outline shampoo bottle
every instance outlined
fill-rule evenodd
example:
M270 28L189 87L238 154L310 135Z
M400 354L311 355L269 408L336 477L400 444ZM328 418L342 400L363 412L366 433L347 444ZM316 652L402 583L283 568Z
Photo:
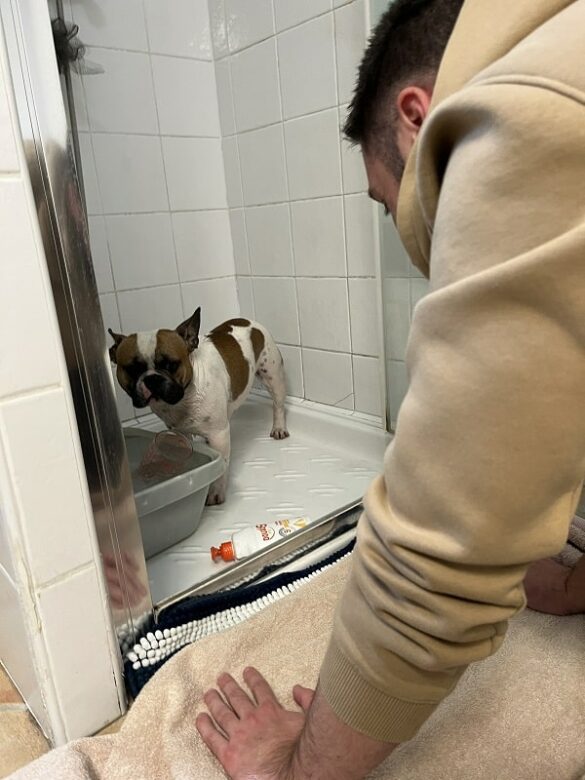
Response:
M242 559L255 553L289 535L306 527L310 522L309 518L304 517L258 524L234 533L230 541L222 543L219 547L211 547L211 556L214 561L222 560L229 562Z

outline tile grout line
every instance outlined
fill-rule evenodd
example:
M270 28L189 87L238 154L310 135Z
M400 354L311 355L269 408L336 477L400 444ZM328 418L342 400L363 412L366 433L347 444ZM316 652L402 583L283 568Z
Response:
M91 129L79 131L79 135L118 136L156 138L156 137L192 140L226 140L241 135L249 135L253 133L272 128L277 126L301 121L307 118L312 118L320 114L336 111L347 105L347 103L340 103L337 96L336 101L329 105L298 115L285 118L284 114L280 120L240 130L236 129L234 133L215 135L192 135L173 133L156 133L116 130L99 130ZM231 65L231 58L225 58L229 60Z
M156 87L154 76L150 39L150 33L148 28L147 17L144 6L144 1L141 5L144 18L147 43L149 50L148 57L149 69L151 77L151 84L153 92L154 102L158 131L159 144L165 182L165 190L168 208L168 212L170 216L172 244L178 283L182 314L181 320L187 316L185 309L185 304L182 287L175 236L173 214L171 207L167 169L163 144L163 136L161 132L160 118ZM217 85L215 81L215 70L214 72L214 81L217 93ZM219 108L218 110L218 122L219 120Z
M299 299L299 290L297 274L297 266L296 249L294 235L294 226L292 214L292 205L290 185L289 161L287 151L285 127L283 92L282 74L280 64L280 50L278 37L275 33L276 64L277 70L279 106L282 119L281 123L281 133L285 179L287 198L287 209L294 280L295 308L300 346L300 357L301 389L303 398L306 398L305 368L303 359L302 344L303 340L301 322L301 315ZM272 4L275 24L276 22L276 14L274 10L274 0Z
M332 9L333 29L334 72L336 95L338 107L336 112L338 129L338 158L339 174L341 185L342 196L341 201L344 236L344 255L346 276L345 277L345 287L347 308L349 347L351 372L351 383L353 398L353 408L355 411L355 371L353 357L353 341L350 300L349 269L348 242L348 238L345 201L345 185L343 173L341 140L339 123L340 119L340 93L337 42L337 13Z
M225 16L225 5L224 7L224 26L228 53L226 60L228 71L229 98L233 120L237 170L241 195L242 222L248 267L250 271L250 279L252 279L252 270L250 252L248 228L244 203L244 192L240 150L232 72L232 66L233 60L232 55L229 51L229 45L227 29L227 20ZM225 163L224 142L223 130L220 123L220 130L222 134L222 156L224 167L224 176L226 183L226 195L228 211L232 210L227 189L227 167ZM243 275L237 273L235 258L235 245L231 228L231 218L230 220L230 231L232 235L232 245L236 286L239 307L241 312L240 292L238 285L238 277ZM253 319L257 319L255 294L253 281L250 281L249 289L251 298ZM218 93L218 105L219 103L219 93L216 81L216 89Z

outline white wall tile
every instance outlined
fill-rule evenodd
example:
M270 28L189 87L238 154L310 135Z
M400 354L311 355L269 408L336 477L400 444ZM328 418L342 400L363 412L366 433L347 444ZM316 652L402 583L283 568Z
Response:
M235 275L234 256L228 209L216 211L184 212L173 214L173 227L179 272L181 281L190 281Z
M311 116L293 120L285 123L285 139L290 195L293 200L339 194L341 193L340 148L340 133L338 125L338 113L335 108Z
M104 328L106 335L106 343L108 347L112 345L112 340L106 329L110 328L118 333L122 332L117 302L115 294L100 295L100 305ZM132 420L135 416L135 411L130 398L121 387L118 382L115 375L116 371L115 365L112 364L111 368L112 372L113 384L115 391L118 414L121 421Z
M302 370L301 351L300 347L285 345L278 345L283 358L285 370L287 395L299 398L304 397L303 377Z
M327 14L284 33L278 37L278 53L284 117L288 119L337 105L333 18L332 14Z
M244 201L247 206L287 201L287 194L282 127L278 125L240 135L238 140L240 155Z
M228 53L227 28L226 21L225 0L209 0L209 7L211 31L212 45L215 58L225 57Z
M137 290L121 292L117 295L121 320L121 328L123 333L128 334L156 329L167 328L171 329L177 327L183 320L183 309L179 285L173 285L162 287L154 287Z
M227 202L230 208L237 208L243 206L242 176L241 173L237 136L222 139L222 149L225 173Z
M366 194L358 194L345 196L345 210L348 268L349 276L376 276L376 245L375 240L373 207L372 202Z
M272 0L256 0L252 3L248 0L225 0L228 43L230 52L234 52L271 36L274 32L274 26Z
M182 285L185 315L189 316L195 311L197 307L201 306L201 333L205 334L224 321L238 316L240 311L238 300L235 277L195 282Z
M12 545L9 539L7 509L0 502L0 577L6 574L14 582L16 579L12 549ZM0 453L0 459L4 456ZM12 506L8 511L12 512ZM1 651L0 658L2 658Z
M165 137L163 141L163 150L171 211L225 208L227 204L226 186L221 143L219 139L185 138L173 138Z
M93 268L95 273L98 290L101 293L109 292L113 291L114 287L105 223L104 218L100 216L90 216L88 220Z
M212 54L210 21L207 0L173 0L171 7L159 0L145 0L145 11L150 47L151 52L208 60L212 60Z
M335 353L309 349L302 349L302 357L305 397L310 400L335 406L353 394L352 364L350 354Z
M39 612L51 667L51 676L60 701L68 739L75 739L102 728L119 708L108 642L102 595L94 567L40 591L38 601Z
M87 57L104 67L104 73L84 76L84 85L90 128L95 132L138 133L157 134L158 127L149 56L143 53L110 50L99 48L89 48Z
M350 396L335 404L335 407L342 409L345 409L353 411L355 410L355 400L353 392Z
M380 246L381 260L382 276L397 278L408 278L411 274L411 268L414 268L404 247L391 217L385 217L382 212L382 207L379 207L380 211L380 236L381 248Z
M250 266L244 213L244 209L230 209L229 213L230 217L231 232L234 255L235 270L238 275L250 275L251 271Z
M408 279L384 279L383 285L385 337L386 345L391 360L404 360L406 352L410 326L410 284Z
M173 234L170 216L167 212L157 214L111 216L106 218L108 236L116 289L121 290L177 283L178 278L173 241Z
M233 102L230 66L229 58L215 62L215 72L217 91L221 132L222 136L229 136L236 132L235 118Z
M256 319L252 285L252 279L249 277L238 277L236 281L239 305L239 312L241 316L254 320Z
M13 179L1 182L0 191L0 288L0 332L11 336L3 338L2 355L0 362L0 395L8 395L46 385L59 383L61 379L58 363L57 343L53 334L55 329L40 271L40 264L45 261L38 256L27 201L27 194L20 180ZM30 344L35 344L35 359L30 359Z
M289 209L288 204L279 204L250 208L245 210L249 252L251 271L253 275L264 276L293 276L293 265Z
M88 133L79 133L79 140L85 197L88 214L102 214L102 209L101 199L91 138Z
M359 147L352 147L348 141L342 140L341 148L342 160L343 188L345 193L355 193L366 192L368 188L367 178L361 152Z
M75 2L72 7L74 20L79 25L81 38L86 46L101 46L118 49L148 51L146 27L141 0L126 0L122 3L118 0L99 0L99 3L87 2Z
M355 1L335 12L335 31L337 60L338 94L340 103L348 102L352 98L357 78L358 69L365 50L366 40L365 8L364 0L355 0Z
M277 32L298 24L321 14L331 9L331 0L274 0L275 18Z
M2 630L0 634L0 658L16 684L28 706L47 734L51 733L49 718L41 694L27 626L25 622L25 616L20 596L11 580L0 571L0 613L2 617Z
M349 310L347 284L346 279L297 279L297 287L301 333L303 346L319 349L328 349L346 352L350 352Z
M351 327L352 345L352 351L359 354L375 356L379 355L380 350L378 328L378 296L377 283L375 279L349 279L349 292Z
M161 135L209 136L218 138L220 134L218 99L215 78L214 63L173 57L155 55L151 58Z
M336 8L340 7L354 1L355 0L333 0L333 7Z
M395 426L397 421L400 408L408 390L409 382L406 364L400 361L391 360L387 362L387 377L389 392L390 412L392 425Z
M20 167L16 142L12 125L12 119L8 99L7 85L5 86L5 76L2 71L0 63L0 128L2 128L0 135L0 170L5 173L18 171Z
M410 291L411 313L411 317L412 319L416 305L430 292L430 284L428 280L424 278L412 278L410 281Z
M168 209L164 170L159 138L144 136L99 134L92 137L104 214L160 211Z
M249 48L231 58L232 85L237 129L240 132L271 124L281 120L281 116L276 49L275 39L270 39Z
M59 389L6 402L0 406L0 417L4 436L9 444L5 444L7 460L19 508L26 521L23 528L33 580L39 585L91 560L92 552L85 501L79 482L79 467L70 433L72 422L69 418L64 392Z
M355 395L355 409L360 412L379 416L383 416L383 412L381 404L379 366L379 358L358 356L353 355L353 362L354 381Z
M291 207L296 276L311 276L340 277L346 275L345 243L342 201L341 197L292 202Z
M111 344L111 339L107 331L109 327L116 332L122 332L116 297L115 293L110 293L108 294L103 294L99 296L100 306L104 327L104 331L107 336L108 348Z
M295 281L291 278L253 278L253 288L256 316L257 320L267 328L277 342L295 345L300 344L300 336Z

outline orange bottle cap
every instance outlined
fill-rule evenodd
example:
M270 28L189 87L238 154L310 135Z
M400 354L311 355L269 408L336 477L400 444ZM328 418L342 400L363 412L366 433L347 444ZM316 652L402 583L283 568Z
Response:
M228 562L236 560L235 550L232 542L225 542L220 545L220 547L211 547L211 557L214 562L221 560Z

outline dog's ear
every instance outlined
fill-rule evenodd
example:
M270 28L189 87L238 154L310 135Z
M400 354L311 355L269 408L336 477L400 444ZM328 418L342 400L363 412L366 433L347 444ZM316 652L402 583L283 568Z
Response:
M108 332L114 340L114 344L109 348L109 355L111 360L115 365L117 362L116 356L118 347L122 341L127 337L121 334L116 333L109 327Z
M192 316L179 325L176 329L176 331L186 343L190 353L194 351L199 345L199 336L201 316L201 309L199 306Z

